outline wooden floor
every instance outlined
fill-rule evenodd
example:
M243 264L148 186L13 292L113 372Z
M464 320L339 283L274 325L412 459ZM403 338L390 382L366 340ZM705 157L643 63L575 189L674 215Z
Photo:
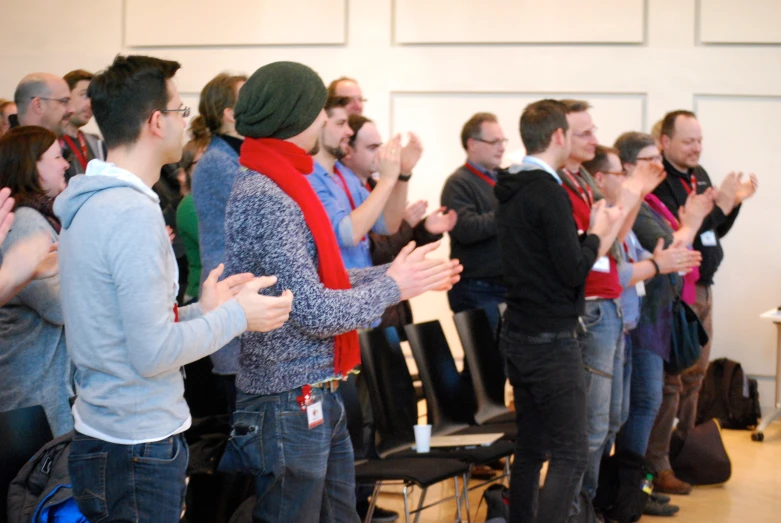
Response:
M645 516L641 521L651 522L664 519L682 523L706 522L710 523L781 522L781 422L776 422L765 431L765 441L761 443L751 441L749 431L723 431L723 438L732 462L732 477L726 484L714 487L696 487L690 496L673 496L673 502L682 508L674 518L656 518ZM421 523L446 522L455 521L455 503L450 501L424 511L420 519ZM398 511L402 515L399 521L403 522L403 503L400 489L389 485L380 495L380 506ZM471 492L472 521L485 522L485 505L481 507L475 519L475 513L482 494L482 489ZM453 483L431 488L425 501L431 502L443 495L453 495ZM419 492L415 490L412 496L413 501L417 501Z

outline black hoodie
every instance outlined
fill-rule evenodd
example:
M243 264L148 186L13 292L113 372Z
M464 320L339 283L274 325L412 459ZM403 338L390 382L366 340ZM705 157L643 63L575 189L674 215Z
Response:
M529 333L573 331L584 308L584 283L597 257L600 241L595 234L579 234L572 213L572 207L565 190L551 174L534 165L524 164L499 173L498 182L494 189L499 202L496 217L504 280L508 287L508 310L505 318L518 330Z

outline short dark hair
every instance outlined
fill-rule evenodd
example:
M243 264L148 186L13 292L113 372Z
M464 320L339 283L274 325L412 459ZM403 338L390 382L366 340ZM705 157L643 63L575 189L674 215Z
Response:
M496 123L498 120L495 114L488 112L480 112L473 115L463 126L461 134L461 140L462 146L466 151L467 147L467 141L471 138L477 138L481 136L482 128L482 124L485 122L489 122Z
M620 158L619 152L616 148L602 145L597 145L595 149L595 155L593 159L582 164L582 167L591 174L595 174L597 172L605 172L609 167L609 155L613 154Z
M97 74L90 83L88 95L91 100L93 112L108 149L131 144L138 139L143 125L155 111L165 109L169 99L166 81L172 78L180 67L178 62L139 55L117 56L113 63L105 70Z
M349 97L328 96L325 103L324 108L328 116L331 117L332 113L332 109L337 108L345 108L350 102Z
M583 100L569 99L563 99L559 101L566 107L567 113L574 113L583 112L593 108L589 102Z
M639 152L643 149L649 146L656 146L656 141L650 134L638 132L625 132L616 139L614 146L617 150L622 163L627 163L632 164L636 163Z
M341 82L349 81L358 84L357 80L346 76L342 76L332 81L327 88L327 95L329 98L336 97L336 89Z
M11 129L0 137L0 187L10 187L12 194L29 193L46 194L40 183L40 176L37 169L37 163L45 152L56 142L57 136L51 131L45 128L37 126L20 126Z
M90 81L94 78L94 74L82 69L78 69L69 72L62 77L66 82L68 84L69 90L73 90L80 81Z
M667 136L671 139L674 134L676 121L679 116L691 117L696 119L696 115L694 112L687 110L676 110L667 113L662 120L660 136Z
M372 123L372 120L362 115L354 114L350 114L348 117L348 124L353 132L353 135L349 139L350 146L354 145L356 139L359 131L367 123Z
M566 116L568 112L565 104L559 101L551 99L544 99L528 105L524 110L520 119L520 134L527 154L535 154L543 152L548 149L553 135L559 128L565 133L569 128Z

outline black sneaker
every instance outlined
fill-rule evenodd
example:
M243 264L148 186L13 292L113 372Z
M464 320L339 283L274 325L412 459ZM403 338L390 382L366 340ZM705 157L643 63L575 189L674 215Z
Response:
M498 484L493 484L484 491L483 497L485 501L487 509L486 516L487 521L496 518L503 518L509 521L509 491L504 485Z
M375 506L371 521L377 523L390 523L396 521L399 517L399 513L377 506ZM365 519L368 509L368 503L363 505L359 504L357 508L357 511L361 521Z
M650 498L646 502L644 509L643 514L648 515L666 517L670 517L677 513L680 509L678 506L667 503L662 503L654 501Z
M670 496L663 494L655 492L650 493L650 499L655 502L662 504L665 504L670 503L671 499Z

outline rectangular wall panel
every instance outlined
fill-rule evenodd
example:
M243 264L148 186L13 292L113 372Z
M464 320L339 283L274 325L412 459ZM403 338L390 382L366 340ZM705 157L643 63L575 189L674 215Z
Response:
M482 0L478 2L471 0L395 0L395 41L402 44L471 43L641 43L644 39L644 14L645 8L643 0L601 0L597 2L584 2L580 0L549 0L542 2L531 0Z
M695 108L703 129L703 153L700 162L708 172L714 184L718 184L729 171L755 172L760 178L760 190L742 206L734 226L723 240L724 260L715 277L714 294L714 333L712 358L726 356L742 362L748 373L774 375L776 328L770 321L759 319L759 314L779 305L781 293L781 243L777 235L778 211L778 195L781 191L781 178L776 176L777 162L768 152L778 150L778 123L781 119L781 97L699 96L695 97Z
M127 47L156 46L272 45L283 45L344 44L346 40L346 0L299 0L295 2L281 2L270 0L225 0L217 4L209 0L126 0L125 35Z
M732 43L755 44L762 43L781 44L781 3L777 0L743 0L739 2L732 0L700 0L698 4L699 8L699 26L700 42L705 43Z

